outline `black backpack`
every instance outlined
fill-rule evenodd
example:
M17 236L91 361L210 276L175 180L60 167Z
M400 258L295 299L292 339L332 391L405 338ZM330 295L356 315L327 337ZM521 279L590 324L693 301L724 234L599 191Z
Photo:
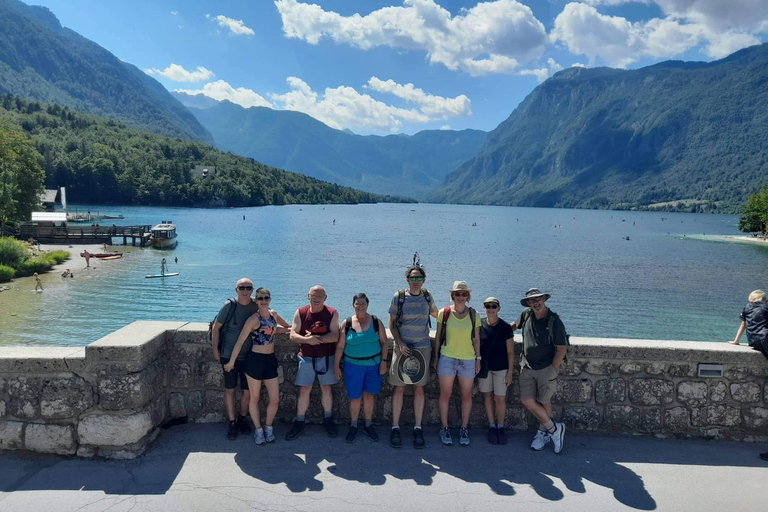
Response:
M549 345L555 345L554 340L554 323L556 318L559 319L559 316L553 311L549 309L549 316L547 324L548 338ZM532 308L526 308L522 314L522 323L520 327L522 333L523 327L533 314ZM570 346L570 336L566 331L565 335L566 347ZM567 351L562 363L567 365L568 357Z
M225 320L223 324L222 323L222 328L228 324L232 319L236 311L237 303L235 299L231 298L226 300L230 307ZM212 341L212 336L214 323L217 321L218 316L217 314L209 324L208 333L209 337L209 341ZM221 336L221 332L219 332L219 340L217 350L220 352L222 348L223 341L223 337Z

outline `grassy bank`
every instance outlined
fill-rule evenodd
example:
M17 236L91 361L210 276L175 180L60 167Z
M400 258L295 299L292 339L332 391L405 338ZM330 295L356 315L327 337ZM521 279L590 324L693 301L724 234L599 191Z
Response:
M70 258L70 252L62 250L58 250L44 253L36 253L30 244L8 237L1 237L0 242L0 283L9 281L15 277L23 277L31 275L36 272L43 273Z

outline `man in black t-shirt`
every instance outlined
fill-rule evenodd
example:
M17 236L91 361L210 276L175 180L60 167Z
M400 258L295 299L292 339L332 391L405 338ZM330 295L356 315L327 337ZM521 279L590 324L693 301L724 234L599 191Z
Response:
M758 350L768 359L768 302L765 291L759 290L754 290L748 297L749 302L743 310L740 316L742 321L737 332L735 339L728 342L738 346L741 337L746 330L749 347Z
M489 297L482 303L487 317L481 320L480 334L482 367L488 369L487 377L478 379L479 390L484 394L484 405L489 425L488 438L489 444L507 444L507 438L504 425L506 410L506 400L507 388L511 384L514 365L514 336L510 325L499 317L500 303L496 297Z
M552 440L555 453L560 453L563 446L565 427L564 423L556 423L552 420L553 414L551 400L557 389L558 370L566 355L567 347L565 328L558 315L548 309L545 303L551 296L531 287L520 302L526 309L511 326L513 330L521 328L523 332L523 349L519 382L522 403L540 422L538 431L531 445L532 450L540 451Z

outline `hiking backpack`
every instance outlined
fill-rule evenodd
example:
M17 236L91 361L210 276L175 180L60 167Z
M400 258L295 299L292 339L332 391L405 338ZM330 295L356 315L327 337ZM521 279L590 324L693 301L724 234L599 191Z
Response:
M446 306L443 310L443 316L441 324L442 326L440 341L441 346L444 346L446 343L447 335L446 330L447 322L451 312L450 306ZM476 311L473 307L469 307L469 313L472 325L471 336L470 340L473 342L474 341L474 337L476 325Z
M222 328L228 324L232 319L236 310L237 304L235 299L231 298L227 299L228 306L230 307L225 320L222 324ZM217 314L209 323L208 332L209 337L209 341L212 341L213 326L217 320L218 316ZM219 336L219 340L217 349L220 353L222 346L223 342L223 338L221 335L221 327L220 329Z
M361 358L350 356L344 352L342 355L342 360L348 358L357 361L361 361L373 359L382 356L382 352L380 350L377 354L370 356ZM379 319L375 315L371 315L374 329L374 331L377 335L379 332ZM351 325L352 317L347 317L345 321L345 339L351 329Z
M549 309L549 318L547 324L548 340L549 344L554 345L554 325L555 319L560 317L553 311ZM520 327L521 331L528 320L529 320L533 313L532 308L526 308L522 314L522 322ZM566 331L565 336L565 345L566 347L570 346L570 336ZM563 364L567 363L568 354L567 351L563 360Z
M395 324L396 328L402 326L403 307L405 300L405 289L399 289L398 292L398 296L397 311ZM432 325L431 322L431 316L429 313L431 310L432 302L432 298L430 294L427 289L423 288L421 290L428 305L428 325L430 329Z

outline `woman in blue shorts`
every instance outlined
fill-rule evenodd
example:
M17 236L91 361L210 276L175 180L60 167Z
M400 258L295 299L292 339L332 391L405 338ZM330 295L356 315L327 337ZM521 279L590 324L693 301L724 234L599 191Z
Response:
M387 371L388 342L384 325L379 319L367 313L369 301L365 294L359 293L352 298L355 315L343 321L340 327L341 335L336 349L335 360L341 362L335 369L335 379L340 379L342 372L341 360L343 363L344 379L350 404L351 425L346 438L347 443L354 442L358 429L358 421L362 399L365 421L364 432L371 441L378 441L378 435L373 428L372 419L374 404L374 396L380 393L382 377Z
M257 445L274 442L275 438L272 425L279 404L278 365L274 347L274 334L290 332L290 326L276 311L269 308L271 297L270 290L262 287L256 290L255 296L259 309L246 320L228 364L224 366L224 371L232 371L237 357L246 341L251 341L252 347L246 358L244 368L250 394L249 409L251 418L254 424L254 440ZM259 402L262 383L269 393L269 401L266 411L266 426L262 428L260 419Z

